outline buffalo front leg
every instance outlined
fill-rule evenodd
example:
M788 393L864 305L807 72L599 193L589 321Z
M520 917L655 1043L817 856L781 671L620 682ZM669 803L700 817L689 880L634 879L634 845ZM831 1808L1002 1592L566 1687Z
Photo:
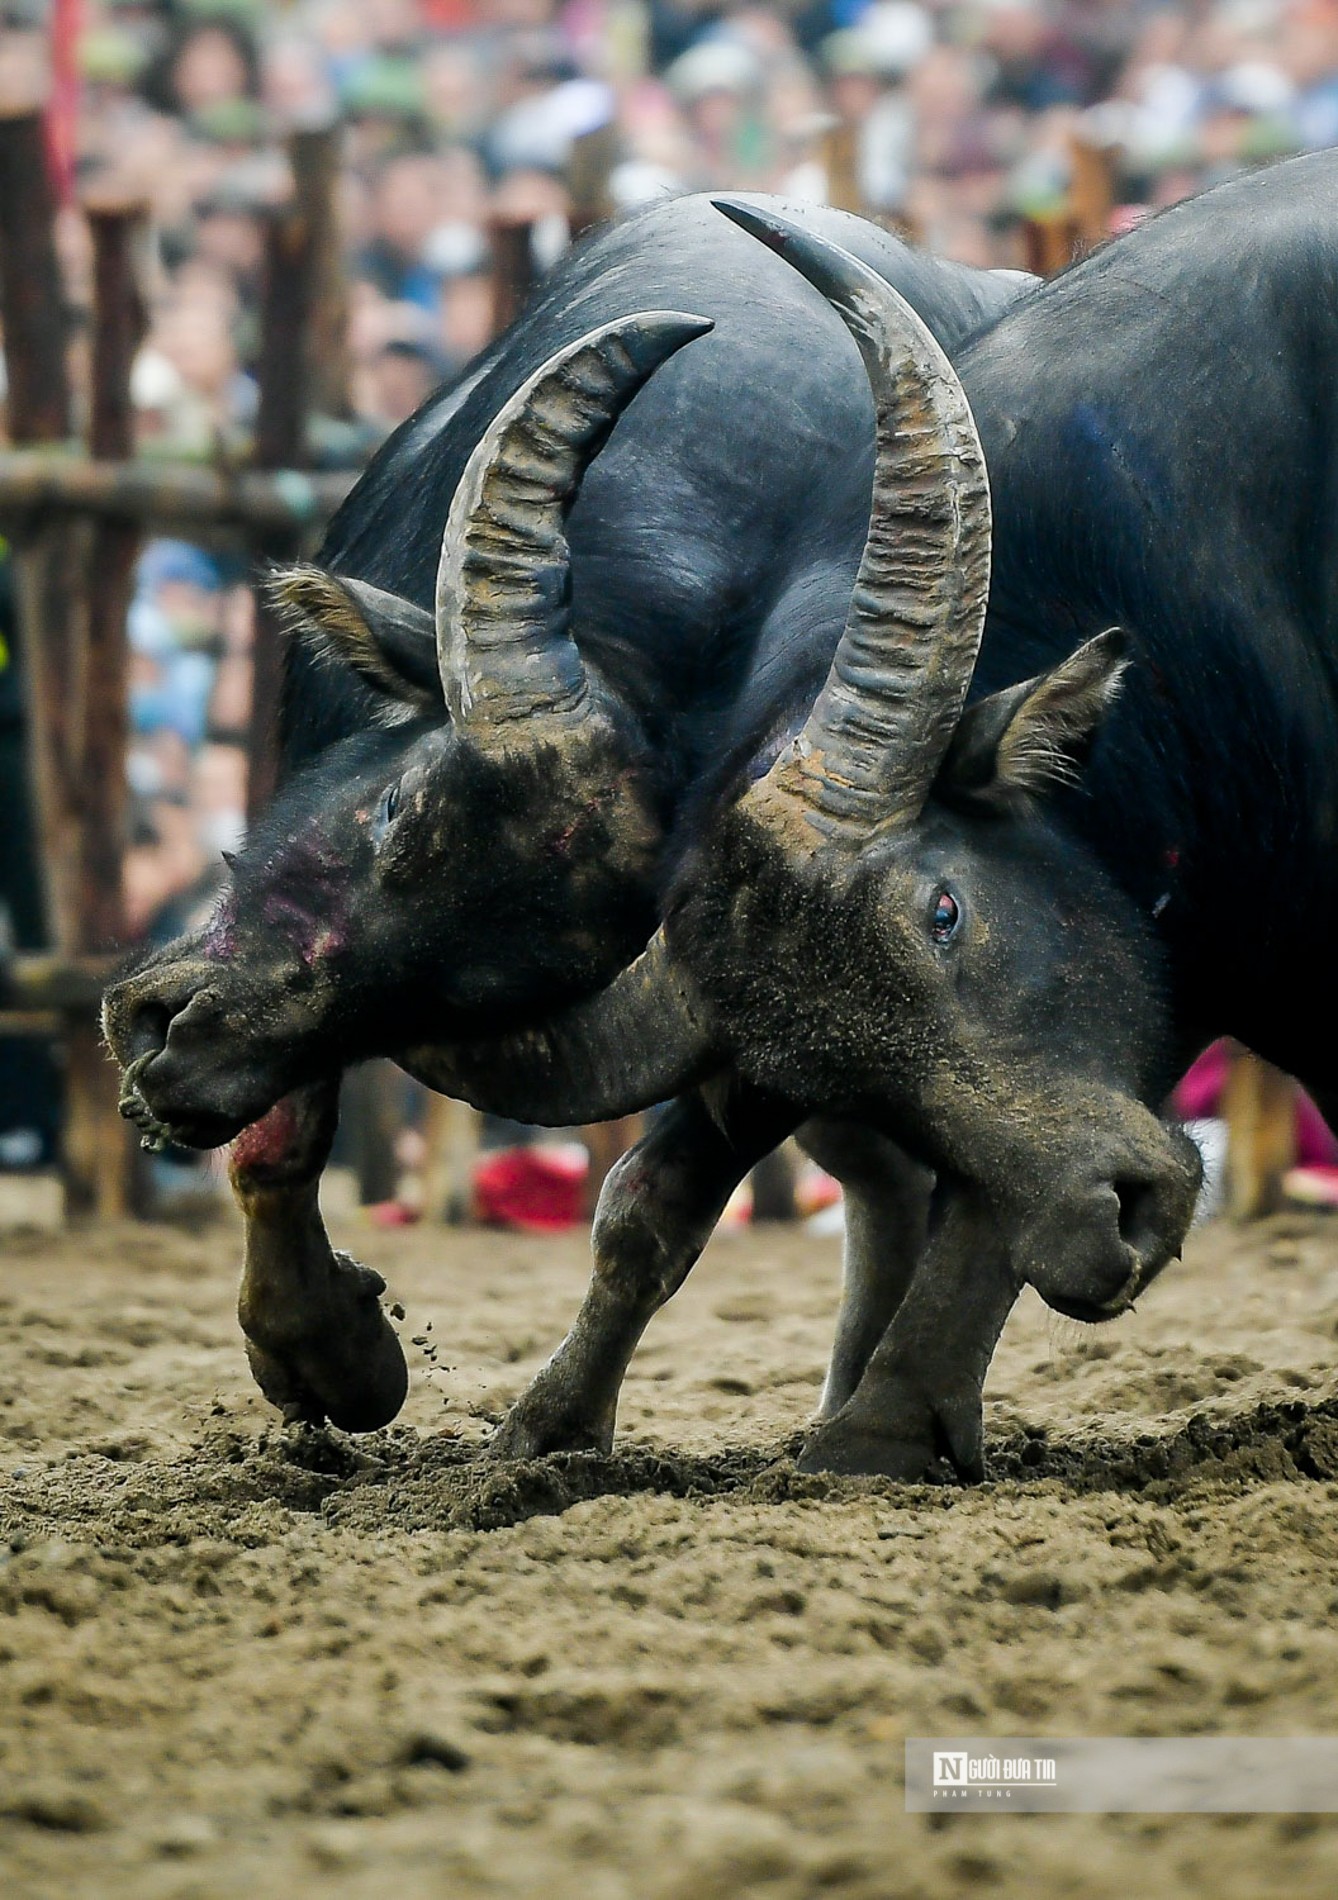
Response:
M842 1185L845 1217L842 1294L832 1355L817 1413L819 1421L836 1415L852 1396L873 1354L905 1296L925 1246L933 1177L886 1137L855 1123L822 1119L806 1123L797 1136L802 1148Z
M884 1336L876 1346L851 1398L812 1432L799 1459L802 1469L919 1480L937 1458L947 1457L964 1480L977 1483L983 1476L983 1384L998 1338L1019 1291L996 1216L987 1205L952 1187L935 1192L926 1252Z
M400 1412L409 1378L402 1348L379 1302L386 1285L379 1274L331 1247L318 1206L318 1187L337 1123L338 1081L313 1084L286 1097L234 1141L230 1156L230 1176L244 1219L244 1262L237 1309L252 1372L266 1398L290 1419L332 1423L348 1431L371 1431L388 1423Z
M621 1387L628 1364L649 1320L683 1283L710 1236L730 1194L756 1161L792 1131L795 1115L748 1092L734 1091L715 1115L696 1092L675 1101L661 1114L645 1137L616 1163L604 1183L592 1232L593 1272L589 1288L571 1331L503 1421L489 1449L498 1458L532 1457L556 1450L611 1448Z

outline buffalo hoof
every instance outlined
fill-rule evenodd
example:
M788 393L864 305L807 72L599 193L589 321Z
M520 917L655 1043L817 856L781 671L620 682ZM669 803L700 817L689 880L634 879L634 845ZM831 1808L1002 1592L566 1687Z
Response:
M880 1476L913 1483L923 1478L939 1454L932 1443L893 1438L866 1431L843 1429L834 1424L817 1429L809 1436L798 1457L798 1467L803 1472L861 1476Z
M240 1313L251 1370L264 1396L291 1421L330 1423L348 1432L369 1432L387 1425L398 1415L408 1391L408 1369L400 1342L379 1303L386 1284L380 1275L342 1252L332 1252L319 1298L304 1301L301 1311L284 1313L273 1323L270 1315L245 1309Z
M947 1417L936 1406L908 1397L876 1418L853 1402L830 1420L821 1423L809 1434L797 1461L804 1472L884 1477L903 1482L922 1481L938 1461L947 1461L964 1484L976 1484L984 1479L978 1399L974 1407L946 1407Z
M563 1396L544 1387L542 1373L509 1411L485 1449L487 1458L499 1461L527 1460L558 1452L595 1452L606 1455L613 1449L614 1417L592 1418L588 1407L572 1403Z

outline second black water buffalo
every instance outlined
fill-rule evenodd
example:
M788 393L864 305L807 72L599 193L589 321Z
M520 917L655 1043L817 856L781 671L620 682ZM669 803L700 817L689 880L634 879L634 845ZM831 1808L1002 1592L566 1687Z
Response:
M821 1466L914 1474L938 1446L978 1464L981 1379L1019 1285L1030 1281L1058 1311L1092 1321L1120 1314L1179 1250L1199 1179L1197 1154L1158 1110L1174 1077L1209 1038L1228 1032L1303 1079L1322 1103L1338 1108L1338 1027L1326 993L1338 930L1338 361L1338 155L1324 154L1249 177L1158 218L1035 295L961 354L957 375L888 288L821 238L736 207L734 214L824 289L860 341L881 421L873 516L842 642L822 693L765 775L723 802L669 897L664 931L607 998L554 1030L554 1060L606 1043L648 1098L716 1064L794 1099L796 1111L850 1117L894 1139L935 1172L928 1250L914 1275L889 1262L896 1311L844 1404L815 1432L806 1456Z

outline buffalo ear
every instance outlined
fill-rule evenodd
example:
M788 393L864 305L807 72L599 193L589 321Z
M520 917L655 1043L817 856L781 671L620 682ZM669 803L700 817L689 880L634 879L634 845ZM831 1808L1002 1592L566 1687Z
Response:
M300 565L273 570L267 582L267 593L286 628L316 654L349 664L370 684L395 703L420 711L441 709L444 701L437 661L434 615L401 597L358 580L332 575L312 566Z
M1012 808L1058 783L1076 783L1098 727L1115 698L1130 657L1130 642L1122 628L1112 628L1085 643L1056 668L976 702L963 714L944 761L938 787L945 797L1001 808Z

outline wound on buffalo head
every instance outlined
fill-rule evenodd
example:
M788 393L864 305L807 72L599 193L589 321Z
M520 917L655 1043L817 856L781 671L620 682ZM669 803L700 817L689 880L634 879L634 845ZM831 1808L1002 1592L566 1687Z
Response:
M407 600L362 581L333 575L306 564L275 570L268 579L267 593L285 628L318 655L349 664L386 699L384 723L396 723L416 713L445 710L438 668L434 615Z
M1075 784L1102 721L1117 696L1130 657L1128 637L1122 629L1113 628L1091 639L1055 668L976 702L963 714L946 753L936 789L947 799L1010 810L1057 784Z

